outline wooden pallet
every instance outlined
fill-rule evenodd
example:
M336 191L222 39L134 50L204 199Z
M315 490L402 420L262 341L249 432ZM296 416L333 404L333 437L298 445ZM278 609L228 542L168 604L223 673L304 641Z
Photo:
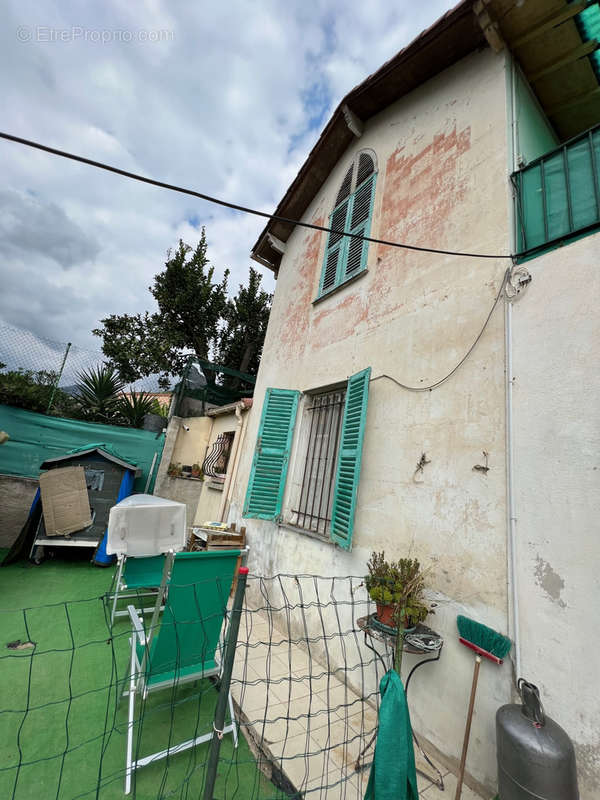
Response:
M212 533L207 531L207 550L238 549L245 547L245 528L241 528L240 532L229 531L225 532L220 531Z

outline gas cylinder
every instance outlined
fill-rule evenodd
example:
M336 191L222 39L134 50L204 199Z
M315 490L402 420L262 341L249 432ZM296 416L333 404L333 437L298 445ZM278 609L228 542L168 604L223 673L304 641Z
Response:
M518 685L522 704L508 704L499 708L496 715L498 782L500 800L579 800L574 747L569 737L562 727L544 714L538 687L520 678Z

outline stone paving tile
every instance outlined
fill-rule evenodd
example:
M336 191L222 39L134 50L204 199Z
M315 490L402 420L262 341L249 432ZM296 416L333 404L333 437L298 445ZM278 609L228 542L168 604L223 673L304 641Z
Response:
M377 713L372 707L365 703L362 707L357 707L358 710L350 709L347 716L347 722L353 731L362 735L369 741L376 730L378 722ZM338 714L343 721L346 722L346 715L342 716Z
M454 800L457 783L457 777L451 773L444 774L444 791L440 791L438 787L433 784L423 792L421 796L426 800ZM484 800L481 796L472 790L463 783L461 800ZM485 800L489 800L489 795Z
M262 712L262 717L270 706L281 703L281 699L275 695L269 685L267 694L267 687L264 682L260 680L260 675L247 663L245 675L240 667L240 674L234 676L231 686L231 692L233 697L250 719L259 716L258 712Z
M359 772L355 772L348 777L348 782L358 797L363 798L367 787L369 777L370 769L364 769Z
M270 749L272 744L304 734L306 730L306 721L303 719L300 721L288 718L288 705L280 702L279 704L269 705L264 727L262 721L254 726L255 733L260 737L264 737L264 742Z
M290 671L289 664L280 656L268 651L268 649L261 649L256 651L249 651L248 656L248 662L260 675L263 680L268 677L271 679L278 679L289 675Z
M315 744L305 732L297 736L290 738L285 743L281 742L274 743L270 749L277 762L297 789L301 791L311 782L320 781L327 774L326 759Z
M305 792L305 800L363 800L371 767L355 772L356 757L370 741L377 724L377 712L338 678L343 677L343 671L327 676L325 667L310 658L304 649L286 641L283 634L273 628L270 634L267 620L253 613L250 624L242 622L234 671L232 693L253 725L255 736L261 737L264 717L264 742L295 788ZM426 800L453 800L457 778L449 772L444 776L445 788L443 792L428 778L417 773L418 795ZM462 800L484 800L465 785ZM373 744L364 753L368 764L373 758ZM241 686L240 679L257 684Z
M232 679L235 681L245 681L247 682L257 680L260 676L260 672L257 672L254 667L252 661L244 661L240 659L233 662Z
M364 789L366 789L366 781L362 790L358 784L347 777L341 777L338 769L326 774L323 779L319 779L311 782L307 785L305 796L305 800L362 800L364 796Z
M302 700L305 707L306 707L311 696L317 696L311 690L311 686L309 680L305 678L290 678L287 675L284 679L269 681L270 688L282 702L288 702L293 705L297 701Z
M311 731L311 738L322 750L327 750L332 769L334 765L346 772L352 773L358 756L364 745L363 739L349 728L346 730L343 726L334 724Z
M310 697L297 699L289 704L289 717L296 718L303 724L304 728L316 729L327 725L327 721L330 716L326 702L316 695ZM288 705L286 700L284 705Z

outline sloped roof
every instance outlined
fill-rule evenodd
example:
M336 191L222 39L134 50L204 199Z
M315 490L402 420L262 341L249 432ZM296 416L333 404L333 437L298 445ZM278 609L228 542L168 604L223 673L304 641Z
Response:
M93 443L72 450L60 456L51 459L47 459L41 464L40 469L48 469L62 462L70 460L78 456L82 456L96 453L108 460L128 470L134 471L137 477L142 473L135 463L128 462L121 458L116 452L113 446L107 443Z
M348 108L363 123L415 88L461 59L478 47L487 44L472 8L474 0L463 0L375 72L345 96L336 109L291 185L278 205L275 214L299 220L354 137L345 119L344 108ZM294 226L280 221L269 221L252 249L251 258L277 272L282 255L269 243L268 233L285 243Z
M253 401L252 397L243 397L238 401L209 409L206 413L207 416L214 417L225 414L234 412L239 403L243 405L241 410L245 411L252 407Z

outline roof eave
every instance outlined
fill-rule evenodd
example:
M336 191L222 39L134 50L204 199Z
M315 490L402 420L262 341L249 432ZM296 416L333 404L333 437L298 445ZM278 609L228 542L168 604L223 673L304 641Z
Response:
M63 461L70 460L97 453L107 460L112 462L130 471L133 471L138 478L141 474L141 469L136 465L131 464L97 447L79 451L76 453L71 453L45 460L40 466L40 469L47 469L49 465L53 465Z
M479 47L486 44L482 31L472 10L473 0L462 0L458 4L417 37L412 42L346 95L340 102L295 178L276 208L275 215L299 220L324 183L333 168L355 137L346 121L343 108L347 106L363 123L403 96ZM270 245L269 233L285 243L295 225L270 219L250 252L252 259L276 272L283 256Z
M215 407L208 410L207 411L205 416L214 417L234 412L238 407L242 413L243 412L247 411L252 407L253 399L245 396L238 401L221 406Z

